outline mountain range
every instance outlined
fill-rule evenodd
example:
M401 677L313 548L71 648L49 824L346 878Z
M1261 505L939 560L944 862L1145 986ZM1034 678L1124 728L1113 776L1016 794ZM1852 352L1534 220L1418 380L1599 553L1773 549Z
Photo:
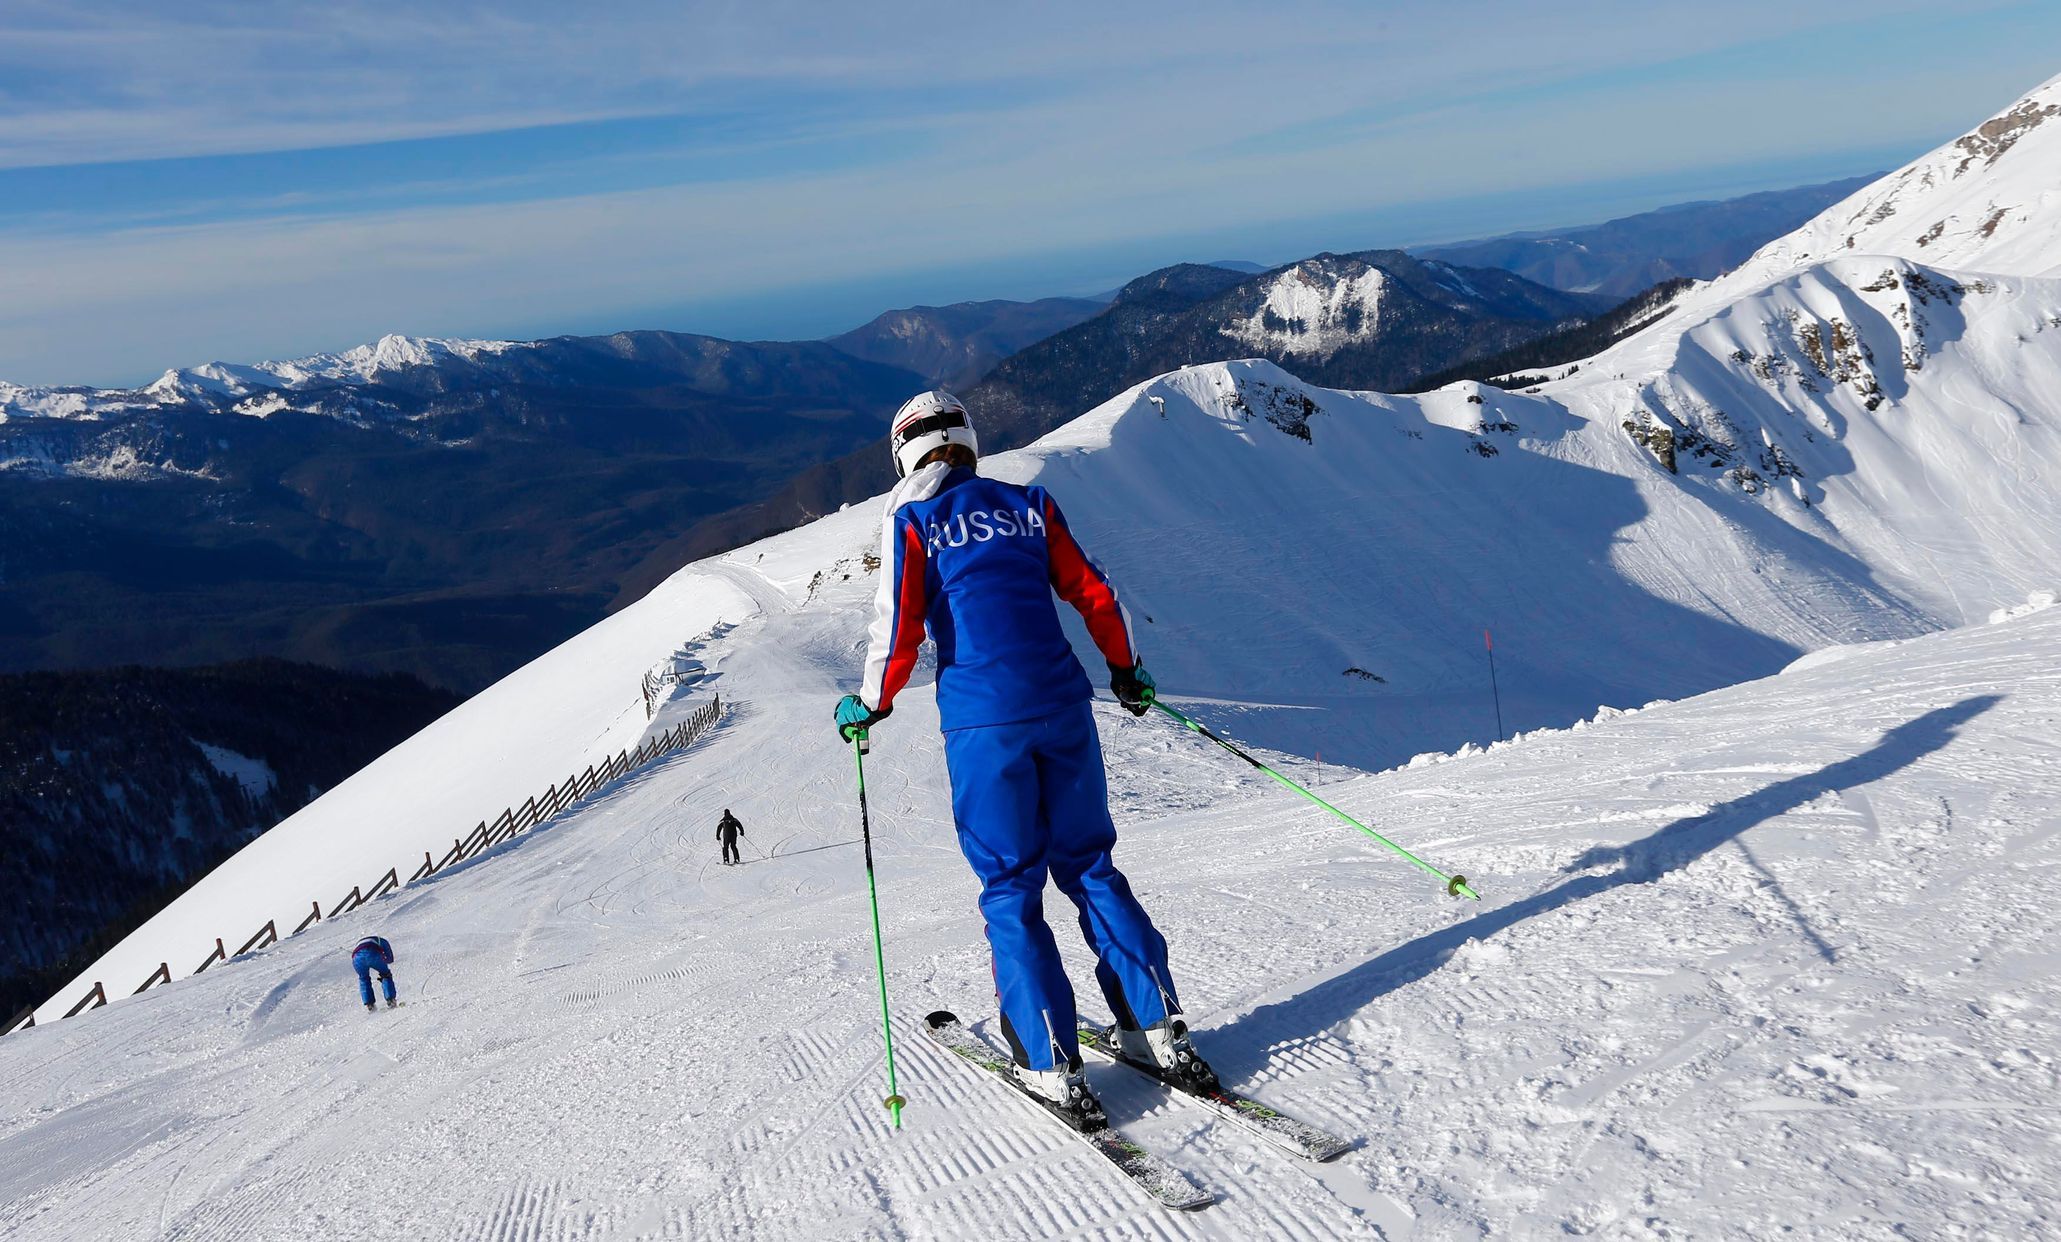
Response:
M1472 304L1428 274L1457 269L1374 251L1255 271L1256 264L1180 265L1131 282L1112 300L1068 298L904 308L825 342L738 342L658 331L517 343L392 338L342 353L253 365L217 363L176 370L139 389L0 388L0 670L207 662L263 653L370 671L404 671L453 689L473 690L642 592L682 562L868 495L883 476L875 444L887 413L909 393L938 382L968 387L992 446L1022 444L1139 378L1187 362L1260 353L1328 383L1389 388L1587 316L1609 300L1593 294L1563 295L1494 273L1471 276L1485 296ZM1727 225L1696 223L1723 204L1681 212L1639 232L1657 262Z
M1486 240L1417 248L1416 255L1460 265L1498 267L1554 288L1628 297L1651 286L1678 279L1712 280L1745 260L1767 239L1785 233L1878 178L1879 173L1807 186L1755 193L1727 200L1682 203L1584 228L1515 234Z
M1405 387L1425 376L1588 321L1615 303L1605 296L1562 293L1495 269L1458 268L1393 250L1324 255L1254 274L1216 265L1181 264L1151 273L1125 285L1101 313L1007 357L962 396L977 415L984 449L1019 447L1150 375L1230 356L1263 356L1315 379L1358 388ZM892 467L873 444L800 472L787 485L743 509L692 526L627 586L632 599L665 572L663 566L728 548L867 497L892 483Z
M1481 633L1492 629L1508 730L1563 727L1609 705L1685 696L1775 672L1809 652L1966 625L2050 588L2061 557L2061 413L2061 200L2049 191L2061 150L2061 78L1961 139L1844 199L1718 280L1696 286L1568 377L1514 392L1467 381L1412 396L1321 389L1262 359L1190 366L1136 384L1027 448L985 458L998 478L1049 485L1130 604L1143 648L1165 692L1234 709L1239 734L1265 747L1379 768L1427 750L1492 741ZM340 858L331 840L341 824L379 825L385 854L408 863L539 774L573 771L648 731L634 693L645 668L689 656L715 673L681 694L743 693L727 670L787 617L816 618L809 648L766 657L809 665L763 687L770 703L828 702L860 658L879 513L868 503L683 568L646 596L472 699L257 842L102 965L123 978L225 917L210 901L235 894L248 922L292 913L293 893ZM920 739L927 694L897 705L898 736ZM290 885L250 883L282 869L306 876Z
M460 691L481 685L663 579L675 565L828 511L886 479L875 441L886 411L914 388L995 373L970 391L991 450L1026 441L1128 383L1189 361L1255 351L1347 387L1402 386L1423 365L1519 339L1525 343L1461 367L1477 377L1533 359L1579 357L1643 321L1642 301L1590 318L1602 301L1388 252L1319 256L1275 270L1237 261L1164 268L1106 297L905 308L823 343L744 343L658 332L515 343L388 338L360 349L278 363L186 367L135 390L0 388L0 630L9 667L77 669L39 674L37 695L80 703L142 673L108 674L106 662L193 663L276 651L360 670L401 670ZM122 931L297 801L189 800L177 848L160 848L157 819L127 819L97 795L82 802L95 836L138 867L128 880L82 882L90 868L54 867L50 909L12 959L30 975ZM165 790L220 778L157 735L147 714L107 712L92 739L54 733L8 760L16 788L57 788L78 775L57 753L126 753ZM373 676L354 694L340 671L324 694L357 710L353 736L390 738L421 722ZM200 669L159 686L185 713L225 717L249 698L243 681ZM253 761L280 771L297 753L261 731L236 743ZM15 828L34 833L44 819L27 814ZM369 758L339 740L338 755Z
M583 625L612 601L615 581L678 527L761 496L808 460L876 440L884 416L922 380L908 371L856 358L824 343L747 343L655 332L513 344L390 339L348 354L252 368L212 366L171 373L142 391L15 393L0 438L0 569L9 585L0 625L8 669L190 663L270 653L370 671L406 671L448 688L473 688Z
M1003 359L1103 311L1107 299L1061 297L1024 302L992 300L937 306L920 306L888 311L858 328L827 339L827 343L851 355L916 373L931 385L957 389L971 385Z

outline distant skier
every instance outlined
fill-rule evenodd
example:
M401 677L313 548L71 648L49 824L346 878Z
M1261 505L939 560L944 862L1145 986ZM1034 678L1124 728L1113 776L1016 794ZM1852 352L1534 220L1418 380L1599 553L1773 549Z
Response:
M376 972L381 982L387 1007L391 1009L398 1006L395 982L389 968L395 957L391 944L382 936L368 936L358 942L352 952L352 965L357 974L363 1003L369 1013L376 1009L371 977Z
M744 833L743 824L725 807L716 829L716 837L721 842L723 855L722 860L724 865L734 865L742 861L736 844L737 838Z
M885 718L913 672L927 625L937 653L937 696L959 845L978 876L1004 1032L1023 1083L1092 1130L1106 1120L1080 1069L1074 996L1042 907L1047 874L1078 908L1080 927L1098 959L1096 976L1127 1053L1200 1090L1216 1086L1216 1076L1192 1047L1168 966L1166 944L1110 857L1115 838L1088 681L1061 628L1053 592L1077 609L1109 666L1113 693L1133 715L1146 712L1155 688L1136 651L1129 618L1109 581L1079 546L1046 490L984 478L977 474L977 439L960 400L936 389L907 401L892 421L890 445L901 481L888 499L882 532L881 573L862 690L839 701L834 717L845 739Z

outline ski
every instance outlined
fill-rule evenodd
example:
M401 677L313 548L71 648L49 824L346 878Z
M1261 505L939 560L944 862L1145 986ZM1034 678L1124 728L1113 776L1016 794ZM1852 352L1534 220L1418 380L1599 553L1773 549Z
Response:
M1129 1068L1217 1112L1229 1122L1290 1153L1313 1162L1329 1161L1350 1148L1352 1142L1286 1115L1265 1104L1224 1087L1210 1092L1196 1092L1162 1075L1157 1066L1123 1057L1114 1027L1093 1028L1083 1024L1076 1033L1081 1048L1111 1062Z
M1111 1125L1089 1133L1077 1129L1049 1104L1025 1088L1012 1073L1010 1060L986 1040L970 1030L952 1013L940 1010L927 1016L926 1028L933 1039L962 1060L1003 1080L1025 1099L1059 1123L1069 1133L1094 1149L1141 1189L1165 1207L1176 1210L1196 1210L1214 1202L1214 1193L1196 1186L1184 1173L1130 1140Z

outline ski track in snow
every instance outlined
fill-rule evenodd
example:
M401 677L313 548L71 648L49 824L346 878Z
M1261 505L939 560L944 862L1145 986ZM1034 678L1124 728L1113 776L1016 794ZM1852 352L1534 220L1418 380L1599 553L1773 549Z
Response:
M918 688L878 732L869 770L906 1127L891 1131L849 769L822 718L846 652L859 581L835 598L745 625L708 650L737 709L712 736L487 856L231 966L1 1043L0 1238L1123 1238L1774 1237L1797 1225L1818 1236L2031 1236L2052 1227L2061 1077L2049 880L2057 868L2061 610L1853 653L1770 679L1446 763L1327 783L1325 795L1476 880L1487 900L1465 904L1168 724L1099 709L1125 832L1118 856L1165 929L1202 1045L1232 1082L1362 1143L1330 1166L1304 1167L1114 1067L1090 1067L1114 1119L1222 1196L1201 1214L1167 1214L1028 1107L921 1038L923 1012L992 1013L974 882L951 841L933 705ZM347 946L372 930L396 942L403 1009L358 1011ZM716 867L713 819L727 803L770 859ZM1057 895L1051 910L1088 1013L1099 1013L1086 961Z

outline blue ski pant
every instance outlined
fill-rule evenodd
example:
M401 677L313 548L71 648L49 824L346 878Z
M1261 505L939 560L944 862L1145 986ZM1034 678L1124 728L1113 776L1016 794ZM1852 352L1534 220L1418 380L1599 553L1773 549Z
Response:
M385 999L391 1001L396 1000L396 987L389 967L377 952L367 950L355 953L352 958L352 964L357 974L361 992L361 1003L368 1005L373 1004L374 996L370 975L376 972L381 981Z
M1047 876L1075 904L1082 933L1097 958L1096 979L1118 1023L1137 1030L1181 1012L1168 968L1166 944L1110 857L1116 836L1109 811L1103 758L1090 707L1086 702L1030 721L945 731L944 738L958 841L982 885L979 904L986 923L1004 1032L1020 1064L1046 1070L1078 1059L1075 1001L1043 905Z

